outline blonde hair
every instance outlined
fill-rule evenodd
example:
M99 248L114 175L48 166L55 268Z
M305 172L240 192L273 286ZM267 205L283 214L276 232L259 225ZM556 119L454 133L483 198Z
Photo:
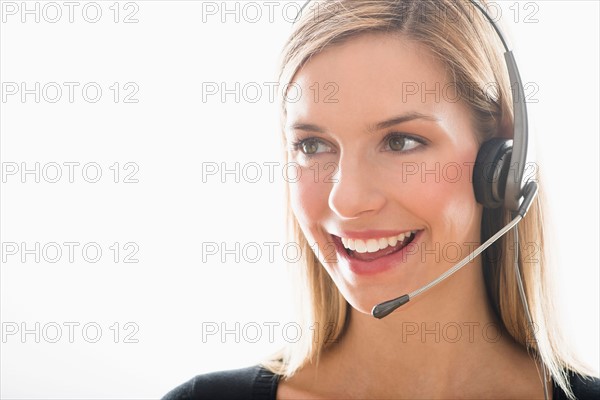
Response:
M494 136L511 136L513 115L511 87L503 56L504 47L489 21L467 0L336 0L320 4L318 14L307 9L295 24L294 30L283 49L279 77L280 88L290 84L301 67L329 46L342 43L364 33L393 34L425 45L447 69L460 98L470 108L480 144ZM540 192L524 220L517 226L520 243L539 245L536 262L530 262L521 251L518 260L527 300L536 329L536 337L533 341L519 294L514 269L514 251L512 230L482 254L482 259L486 288L490 302L505 330L534 357L541 359L554 380L570 398L574 398L567 374L569 370L588 375L593 373L570 352L568 344L561 335L553 302L552 274L544 252L544 202L543 185L540 181ZM286 189L288 204L288 230L302 250L301 269L296 266L298 291L302 304L310 306L302 309L300 317L304 325L302 338L297 343L291 343L261 363L266 368L287 378L309 362L318 362L320 354L343 335L349 315L349 305L315 255L290 208L289 189ZM511 220L510 212L500 209L484 209L481 230L481 241L485 240ZM281 130L285 144L284 128L286 119L285 102L281 100ZM492 91L487 90L489 81L495 83Z

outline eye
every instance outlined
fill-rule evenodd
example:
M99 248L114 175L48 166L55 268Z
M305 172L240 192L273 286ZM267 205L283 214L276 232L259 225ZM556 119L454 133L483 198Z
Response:
M384 140L387 144L390 150L396 152L407 152L426 144L426 140L404 134L390 133Z
M304 155L309 156L324 152L334 152L328 144L322 140L317 138L306 138L308 139L299 140L293 143L292 147L294 151L300 150Z

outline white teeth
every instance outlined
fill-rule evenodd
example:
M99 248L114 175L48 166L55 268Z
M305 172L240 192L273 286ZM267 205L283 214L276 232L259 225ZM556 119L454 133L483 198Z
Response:
M413 235L417 231L408 231L395 236L384 238L363 240L361 239L341 238L344 247L356 252L361 253L371 252L375 252L379 250L384 249L389 246L396 246L398 242L402 242L407 238Z
M379 247L378 240L374 239L370 239L366 242L367 248L367 252L371 252L369 253L375 252L379 250Z
M390 246L392 246L392 247L396 245L398 241L398 237L396 236L394 237L388 238L387 240Z
M359 253L363 253L367 252L367 248L366 244L363 240L359 239L356 239L354 240L355 244L355 251Z

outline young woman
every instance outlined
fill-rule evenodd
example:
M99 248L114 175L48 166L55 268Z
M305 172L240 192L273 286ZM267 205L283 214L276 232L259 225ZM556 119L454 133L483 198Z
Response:
M298 280L304 307L305 327L302 338L255 367L200 375L170 392L164 399L222 398L227 399L407 399L459 398L547 399L599 398L600 380L570 354L553 315L550 271L544 257L543 197L537 195L524 219L517 225L520 253L515 253L515 231L509 231L478 257L471 257L462 269L382 319L372 317L373 306L425 286L458 263L513 219L507 207L483 207L474 188L473 167L483 144L494 138L512 139L515 131L513 94L500 34L473 1L457 0L343 0L305 11L285 47L279 81L296 92L282 100L282 132L288 160L301 168L300 180L288 184L290 219L294 239L304 250ZM522 301L513 263L517 257L526 305ZM496 179L511 179L504 173Z

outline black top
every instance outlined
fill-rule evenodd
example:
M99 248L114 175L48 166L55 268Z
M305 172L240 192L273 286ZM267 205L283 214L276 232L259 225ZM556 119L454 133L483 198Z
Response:
M231 370L213 372L197 376L172 390L164 396L161 400L200 400L207 399L212 400L216 399L235 400L275 400L278 383L280 375L276 375L260 366L255 366ZM571 372L569 376L573 392L578 400L600 399L600 379L592 377L585 377ZM553 400L568 400L564 391L554 383L553 388Z

